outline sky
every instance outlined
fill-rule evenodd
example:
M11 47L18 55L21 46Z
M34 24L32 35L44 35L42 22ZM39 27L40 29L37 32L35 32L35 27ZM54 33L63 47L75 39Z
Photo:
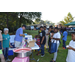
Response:
M61 21L65 19L63 18L66 17L69 12L43 12L42 11L41 20L47 20L52 22L56 24ZM75 16L75 12L70 12L71 13L74 18ZM74 20L75 22L75 17Z

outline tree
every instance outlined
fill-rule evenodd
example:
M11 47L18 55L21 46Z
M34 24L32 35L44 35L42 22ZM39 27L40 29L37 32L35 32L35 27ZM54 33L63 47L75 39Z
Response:
M20 23L19 26L21 26L21 23L23 23L23 20L24 20L25 23L29 23L32 24L33 23L33 19L36 19L41 17L41 12L18 12L18 16L20 16ZM23 19L23 20L22 19Z
M69 12L66 17L65 17L63 21L60 21L61 24L64 25L68 23L73 21L73 18L70 12Z
M39 24L41 22L40 18L36 18L38 19L35 19L34 24Z

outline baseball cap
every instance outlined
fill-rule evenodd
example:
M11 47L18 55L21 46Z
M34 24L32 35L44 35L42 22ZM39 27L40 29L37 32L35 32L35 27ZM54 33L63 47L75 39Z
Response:
M21 26L26 28L26 25L23 25Z

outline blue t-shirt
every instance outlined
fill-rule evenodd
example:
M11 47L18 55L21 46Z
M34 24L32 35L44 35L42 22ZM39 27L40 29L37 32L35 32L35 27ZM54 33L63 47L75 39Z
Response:
M1 40L0 42L0 51L2 49Z
M23 29L22 28L18 28L16 32L15 41L22 42L22 39L24 37L19 35L22 34L23 34Z
M63 38L64 41L68 40L67 39L67 35L68 35L67 31L64 31L63 34L64 37Z

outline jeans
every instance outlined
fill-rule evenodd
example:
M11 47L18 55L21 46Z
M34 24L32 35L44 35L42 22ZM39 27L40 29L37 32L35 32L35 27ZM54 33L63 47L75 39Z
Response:
M63 47L66 48L66 41L63 40Z
M8 58L8 52L9 48L4 48L3 53L4 56L7 60Z
M41 55L44 55L44 44L41 44Z
M57 51L56 53L55 51L53 60L56 61L57 55ZM58 42L57 46L57 50L58 50L59 44Z

